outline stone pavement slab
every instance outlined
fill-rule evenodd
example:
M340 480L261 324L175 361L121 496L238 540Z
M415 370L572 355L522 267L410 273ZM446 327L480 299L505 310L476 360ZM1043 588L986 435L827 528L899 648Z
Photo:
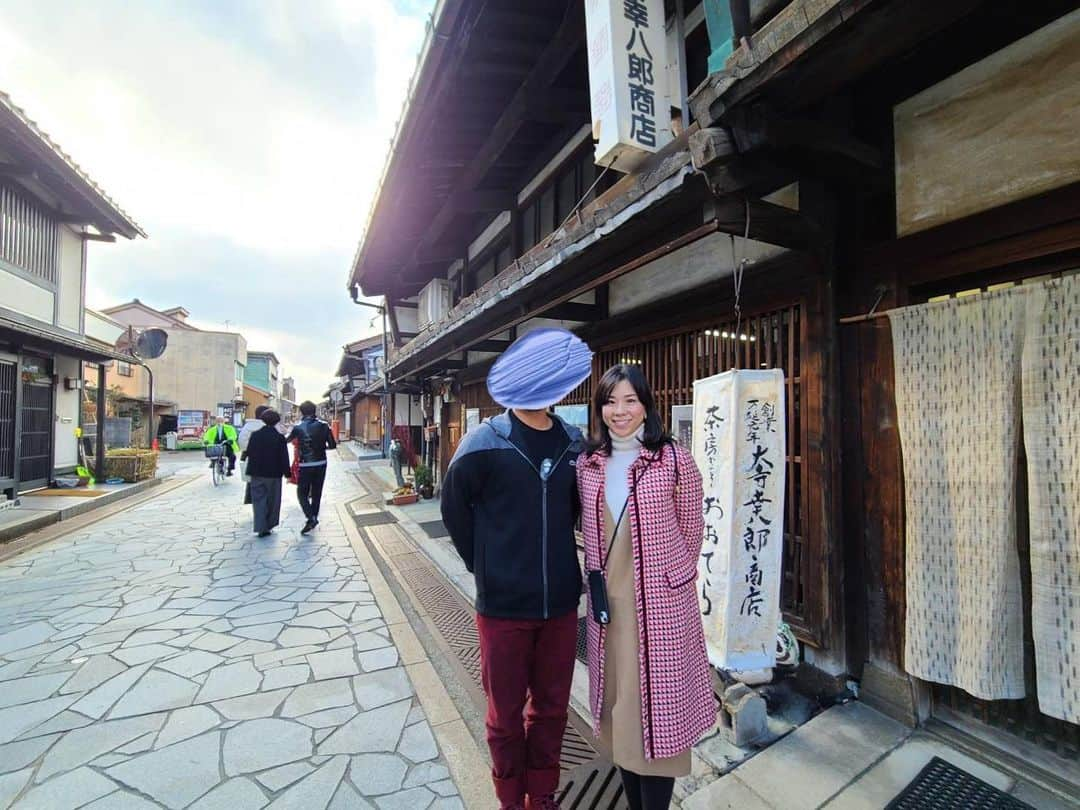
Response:
M304 518L290 497L285 502L282 525L267 539L254 536L239 483L215 488L201 478L0 562L0 807L65 807L272 808L425 807L458 797L438 743L386 627L400 615L383 616L339 510L333 505L360 494L356 481L332 460L320 528L306 537L298 534ZM378 755L380 783L358 788L352 778L355 757Z

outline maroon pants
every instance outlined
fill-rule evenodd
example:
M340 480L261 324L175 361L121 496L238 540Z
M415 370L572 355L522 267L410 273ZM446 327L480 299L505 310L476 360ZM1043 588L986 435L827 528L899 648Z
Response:
M556 791L560 776L559 758L567 717L576 648L577 613L573 610L563 616L547 620L514 620L477 616L483 685L488 701L486 720L487 738L493 765L493 778L496 794L501 804L507 806L524 803L526 794L537 798Z

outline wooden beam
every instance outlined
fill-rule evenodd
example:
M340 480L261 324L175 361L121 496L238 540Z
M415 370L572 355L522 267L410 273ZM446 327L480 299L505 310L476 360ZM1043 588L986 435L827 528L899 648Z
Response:
M81 238L86 241L91 241L113 243L117 241L115 235L110 234L81 233Z
M448 371L453 370L461 370L467 367L467 364L465 360L458 360L442 359L433 364L429 367L433 370L444 370Z
M93 218L85 214L69 212L62 212L56 211L50 213L50 217L54 219L57 223L64 224L92 224Z
M455 204L456 213L474 213L497 212L508 210L516 205L516 195L511 192L500 190L470 191L456 195L452 198ZM456 258L460 256L460 251L453 257Z
M425 238L417 248L437 243L453 221L459 209L459 201L475 189L513 141L519 129L537 105L536 98L543 96L577 51L579 43L584 39L584 9L582 4L576 2L570 4L559 28L490 131L482 146L478 149L439 211L432 219ZM410 265L416 266L411 260L406 266L406 274Z
M739 152L745 153L760 148L768 148L809 153L816 156L827 156L846 161L859 168L880 171L885 164L881 151L853 136L846 129L825 122L804 117L784 116L768 110L762 104L734 110L728 118L732 135Z
M461 247L441 245L436 245L431 247L426 247L422 250L418 250L414 255L413 259L417 265L436 264L449 264L460 258L464 251Z
M0 177L11 178L11 179L32 177L36 174L34 170L26 166L12 162L6 162L0 161Z
M512 341L502 340L484 340L469 347L469 351L484 352L497 352L501 353L510 347Z
M724 163L730 161L739 153L732 134L724 127L709 127L698 130L689 136L688 146L694 168L700 171L704 170L715 163Z
M601 308L594 304L567 302L556 306L544 313L544 317L559 320L581 321L585 322L599 320L602 316Z

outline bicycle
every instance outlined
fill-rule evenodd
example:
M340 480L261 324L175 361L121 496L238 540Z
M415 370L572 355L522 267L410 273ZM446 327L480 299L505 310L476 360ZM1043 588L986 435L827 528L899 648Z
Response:
M226 441L221 443L215 443L204 447L205 457L211 459L211 474L213 486L218 486L219 482L223 481L226 476L226 462L227 458L226 447L230 442Z

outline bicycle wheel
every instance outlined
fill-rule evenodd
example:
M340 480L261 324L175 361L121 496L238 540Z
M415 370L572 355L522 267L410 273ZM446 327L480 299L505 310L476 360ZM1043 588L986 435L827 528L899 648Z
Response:
M221 475L220 468L220 463L216 458L211 468L212 472L212 482L214 487L218 486Z

